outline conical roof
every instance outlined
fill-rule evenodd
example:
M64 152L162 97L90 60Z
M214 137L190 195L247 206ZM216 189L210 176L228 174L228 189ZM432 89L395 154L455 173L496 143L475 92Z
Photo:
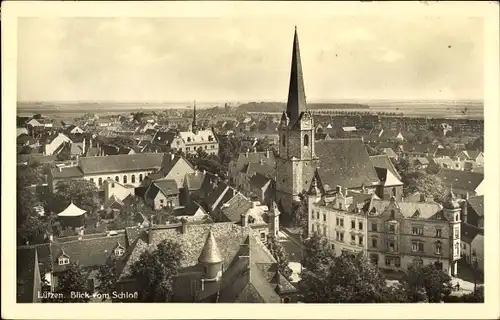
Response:
M223 261L222 256L218 247L217 243L213 234L212 230L210 230L199 258L199 262L202 263L212 264L219 263Z
M296 26L294 35L292 56L289 87L287 107L287 114L290 119L290 122L293 124L298 120L301 113L306 110L306 99L301 60L300 53L298 36L297 31Z
M452 189L451 189L446 199L443 204L443 207L446 209L452 209L450 210L459 209L460 207L460 205L456 199Z
M57 215L60 216L68 216L66 217L73 216L80 216L86 213L86 211L78 207L72 202L68 205L69 206Z

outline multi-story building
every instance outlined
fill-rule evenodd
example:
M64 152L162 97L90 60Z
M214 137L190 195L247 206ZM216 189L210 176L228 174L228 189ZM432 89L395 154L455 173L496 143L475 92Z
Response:
M457 275L457 263L460 258L460 206L451 192L448 199L442 206L436 203L420 202L397 202L394 197L388 200L371 199L362 209L367 216L368 223L367 234L368 245L367 250L370 261L382 269L387 269L395 271L407 269L408 265L416 260L425 264L434 263L440 266L450 274Z
M330 194L317 197L318 191L314 186L309 194L308 219L308 234L316 233L326 238L334 251L338 255L345 251L350 252L363 252L366 254L367 245L366 240L367 218L365 213L357 208L357 202L353 194L347 190L337 187L336 191ZM372 198L370 197L377 197L373 194L358 194L357 196Z

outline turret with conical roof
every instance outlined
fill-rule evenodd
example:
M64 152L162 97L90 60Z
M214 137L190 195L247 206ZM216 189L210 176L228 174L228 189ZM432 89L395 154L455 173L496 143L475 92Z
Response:
M305 91L302 68L299 45L297 29L296 25L294 34L292 56L288 97L287 106L287 111L286 111L291 123L294 124L299 118L302 112L306 110L306 100Z
M212 230L210 230L208 234L203 248L198 260L200 264L204 265L204 276L205 280L216 280L221 277L223 259Z

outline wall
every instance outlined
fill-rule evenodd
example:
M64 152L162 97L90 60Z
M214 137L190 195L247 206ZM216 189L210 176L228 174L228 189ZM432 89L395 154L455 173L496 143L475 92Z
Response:
M116 181L116 177L118 176L118 182L123 184L132 185L135 187L139 187L141 183L139 178L142 173L142 180L148 175L153 173L153 170L138 170L140 171L135 171L115 173L107 173L87 175L84 176L84 179L89 181L92 179L97 187L100 188L99 182L99 178L101 178L103 183L107 178L113 179L112 180ZM127 183L124 182L124 176L128 177L127 178ZM132 177L135 176L135 183L132 182Z
M128 196L130 194L134 195L135 193L135 189L133 188L126 188L121 185L117 183L109 183L105 182L103 185L104 190L105 194L105 200L109 199L112 195L115 195L118 199L122 200Z
M166 179L172 179L176 181L178 188L180 188L184 185L185 175L189 173L194 173L195 171L187 161L182 158L180 159L179 159L175 165L170 171L165 178Z
M174 207L179 206L179 199L178 195L173 195L165 196L163 193L159 192L155 198L152 203L155 210L159 210L163 207L167 207L169 206L169 202L171 202L173 208Z

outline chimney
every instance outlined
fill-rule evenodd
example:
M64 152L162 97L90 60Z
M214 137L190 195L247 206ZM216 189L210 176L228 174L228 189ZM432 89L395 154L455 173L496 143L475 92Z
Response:
M245 153L245 155L247 158L249 154L249 150L248 147Z
M246 214L241 214L241 226L243 227L247 227L247 219Z
M261 157L259 160L259 164L262 165L263 165L263 160Z
M269 158L270 156L270 152L268 149L266 152L266 158Z
M59 172L62 172L62 167L59 166L58 169Z
M82 240L83 238L84 232L84 228L82 227L79 231L79 233L78 240Z
M254 146L253 150L255 154L257 151L257 150Z
M86 146L86 140L84 137L83 141L82 150L82 154L85 154Z
M182 218L181 221L181 234L186 234L187 232L188 227L188 223L186 222L188 222L186 218Z
M174 152L173 154L172 152L170 156L171 160L174 160L175 156Z
M205 176L206 172L206 171L207 170L203 169L203 173Z
M49 238L50 243L53 243L53 234L51 234L50 233Z

